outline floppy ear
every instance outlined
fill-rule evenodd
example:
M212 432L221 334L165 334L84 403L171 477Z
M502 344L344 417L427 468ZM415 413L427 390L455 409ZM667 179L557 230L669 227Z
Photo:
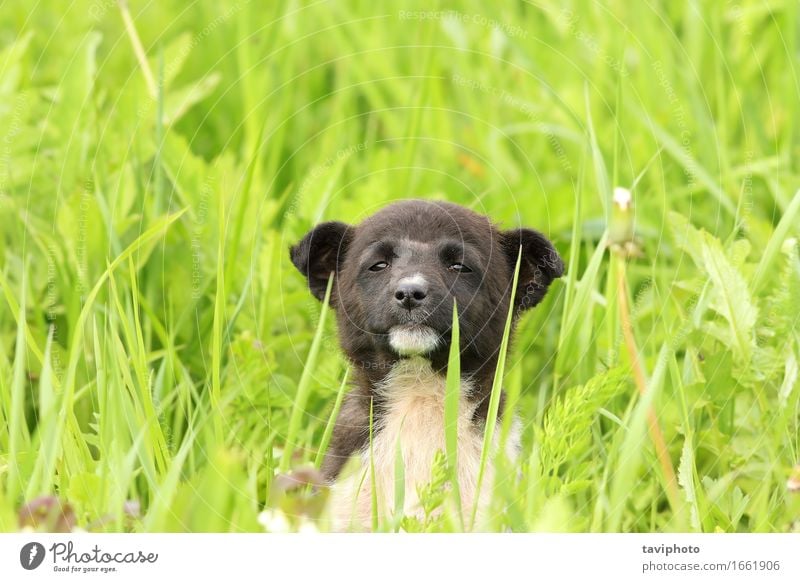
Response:
M322 302L324 298L330 272L338 273L340 267L343 262L351 236L351 231L349 225L339 222L326 222L320 224L312 230L297 244L290 248L291 261L295 266L307 279L309 288L314 296Z
M537 231L525 228L518 228L501 233L503 249L513 271L516 266L519 251L521 246L522 252L518 283L515 295L515 307L521 311L535 306L542 301L552 281L562 276L564 269L563 261L550 241L543 235Z

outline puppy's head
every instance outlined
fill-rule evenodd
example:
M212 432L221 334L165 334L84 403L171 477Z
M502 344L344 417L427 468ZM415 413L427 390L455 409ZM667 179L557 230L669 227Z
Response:
M462 369L467 374L494 360L500 345L511 296L514 269L521 250L521 265L515 297L514 318L541 301L552 281L563 274L563 262L550 242L539 232L524 228L500 231L485 217L454 204L413 200L392 204L355 226L333 221L320 224L291 249L291 260L307 279L310 290L319 299L323 299L329 275L335 274L331 305L336 308L342 346L352 360L366 366L410 356L424 356L436 364L446 362L449 349L453 302L458 306Z

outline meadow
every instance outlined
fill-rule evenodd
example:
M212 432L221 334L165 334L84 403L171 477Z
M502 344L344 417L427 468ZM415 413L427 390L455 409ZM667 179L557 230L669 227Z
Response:
M348 377L331 313L310 295L287 250L319 220L358 221L391 201L412 197L457 202L490 216L505 228L522 225L539 229L554 241L568 268L542 304L524 316L508 349L501 382L523 427L523 451L515 462L500 458L492 492L493 531L646 532L800 532L800 318L800 148L799 5L793 0L705 0L701 2L631 2L607 0L477 2L238 1L44 0L0 5L0 531L325 531L325 490L312 487ZM423 496L431 517L378 524L381 530L456 531L469 528L448 510L448 470L438 462Z

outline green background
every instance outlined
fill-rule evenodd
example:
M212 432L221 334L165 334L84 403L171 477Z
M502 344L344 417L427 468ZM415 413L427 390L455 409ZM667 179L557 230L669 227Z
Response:
M544 2L131 2L4 2L0 12L0 527L129 531L255 531L326 527L323 495L287 491L281 472L315 463L345 371L331 318L320 325L320 308L288 260L288 248L319 220L357 221L390 201L411 197L456 201L488 215L505 228L520 224L545 231L568 262L568 273L521 323L507 362L505 384L524 426L524 451L517 463L504 463L492 488L494 529L522 531L789 531L797 528L800 504L786 484L798 459L798 386L800 275L796 237L800 232L798 5L792 0L649 2L598 1ZM381 525L382 529L458 531L460 527L447 510L440 519ZM634 211L614 212L613 188L632 189ZM640 354L648 396L639 397L630 346ZM660 450L648 435L648 408L653 410L665 443ZM628 298L633 343L624 341L625 313L619 297ZM605 249L609 242L628 247L628 258ZM428 502L435 508L445 494L432 486ZM656 455L665 451L676 480ZM310 347L317 328L321 333L316 354ZM283 456L288 439L295 456Z

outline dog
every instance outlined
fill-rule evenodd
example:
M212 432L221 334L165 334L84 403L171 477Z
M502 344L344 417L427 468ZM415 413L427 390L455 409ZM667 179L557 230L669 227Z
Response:
M369 530L375 505L380 521L395 518L395 473L399 445L404 466L404 515L422 516L417 489L429 482L435 453L445 449L444 398L454 301L457 306L460 336L461 389L459 394L457 467L458 487L465 515L474 502L491 390L508 313L511 308L513 321L541 302L552 282L563 275L564 263L551 242L541 232L523 227L502 231L486 217L455 204L435 201L409 200L392 203L356 226L334 221L319 224L290 249L291 262L305 276L312 295L323 301L331 273L333 277L330 304L336 313L340 345L353 369L353 387L344 399L321 471L332 488L330 504L335 530ZM487 468L477 505L485 511L492 480L492 467ZM348 476L341 471L350 457L358 457L361 469ZM507 453L513 456L519 445L518 429L507 442ZM511 303L513 278L518 258L521 263L512 307ZM504 401L501 395L495 434L502 418Z

